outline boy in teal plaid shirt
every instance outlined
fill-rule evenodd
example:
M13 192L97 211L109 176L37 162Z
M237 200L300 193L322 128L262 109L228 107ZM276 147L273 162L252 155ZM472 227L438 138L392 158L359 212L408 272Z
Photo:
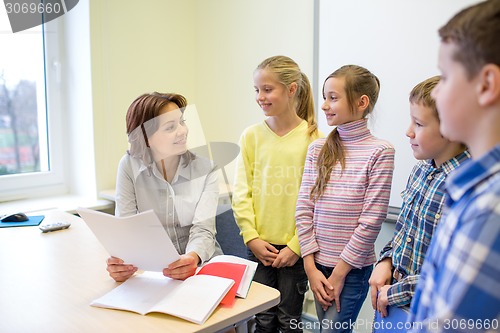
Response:
M409 140L415 158L420 160L413 169L409 177L406 188L402 193L403 204L396 225L394 236L388 243L381 252L379 260L370 278L372 306L384 317L388 316L387 306L408 307L414 294L426 252L435 228L440 220L445 199L444 190L445 180L449 173L470 157L463 144L450 141L442 136L440 130L440 122L435 103L431 96L431 92L441 79L438 75L424 81L415 86L409 96L411 122L406 134Z

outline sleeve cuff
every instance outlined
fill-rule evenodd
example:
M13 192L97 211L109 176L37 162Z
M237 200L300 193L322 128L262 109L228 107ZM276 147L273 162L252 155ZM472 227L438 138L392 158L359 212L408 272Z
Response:
M401 290L402 284L400 283L395 283L388 289L387 294L388 300L388 304L392 306L403 307L401 306L409 305L412 299L407 297L405 292Z
M296 254L300 257L301 257L300 245L299 244L298 238L299 237L295 236L288 242L287 246Z
M242 235L245 245L250 241L256 238L259 238L259 235L257 231L252 229L253 230L250 230L242 232Z

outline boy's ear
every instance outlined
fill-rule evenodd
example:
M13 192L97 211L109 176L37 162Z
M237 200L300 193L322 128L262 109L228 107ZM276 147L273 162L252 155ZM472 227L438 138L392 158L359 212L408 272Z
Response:
M479 97L478 101L481 106L487 106L496 103L500 103L500 67L494 64L486 64L482 69L479 74L478 97Z
M369 102L370 102L369 98L367 95L363 95L359 98L358 103L358 111L366 112L365 111L368 106L369 106Z

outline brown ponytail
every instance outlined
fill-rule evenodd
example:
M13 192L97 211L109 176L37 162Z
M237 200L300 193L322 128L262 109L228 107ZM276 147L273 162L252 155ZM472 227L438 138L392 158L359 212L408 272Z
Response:
M323 194L329 180L334 166L337 162L341 163L342 171L345 167L345 163L344 148L336 128L334 128L327 137L318 157L317 165L318 171L318 175L310 194L310 198L315 201Z

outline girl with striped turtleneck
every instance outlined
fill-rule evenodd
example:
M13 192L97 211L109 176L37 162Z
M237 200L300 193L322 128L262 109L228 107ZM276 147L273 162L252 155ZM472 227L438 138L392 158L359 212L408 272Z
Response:
M318 319L322 324L322 332L351 332L369 288L368 280L376 260L374 244L387 213L394 165L394 149L391 144L373 136L367 126L367 117L373 110L379 94L380 84L378 78L365 68L354 65L345 65L329 75L323 85L323 109L329 126L336 126L326 138L316 140L309 146L296 208L296 223L301 253L311 289L314 293Z

